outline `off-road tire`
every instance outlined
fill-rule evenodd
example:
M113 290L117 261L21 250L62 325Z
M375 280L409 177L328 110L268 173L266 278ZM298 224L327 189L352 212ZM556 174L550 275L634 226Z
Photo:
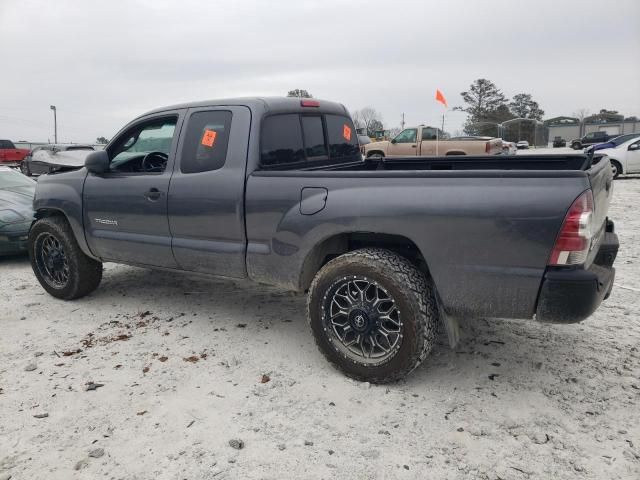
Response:
M33 271L43 288L54 297L66 300L71 300L85 296L94 291L100 283L102 276L102 263L91 258L84 254L78 245L70 225L65 218L58 216L41 218L35 222L30 230L28 242L28 251ZM65 285L60 288L55 288L46 281L36 263L37 238L44 234L52 235L63 246L69 267L69 277Z
M407 259L389 250L374 248L365 248L344 254L330 261L317 273L310 287L307 303L307 313L316 343L323 354L331 363L351 378L372 383L387 383L403 378L418 366L429 354L435 342L438 323L438 312L432 282ZM375 281L387 290L395 300L402 315L403 335L399 349L385 364L371 366L358 363L341 352L333 343L338 341L325 327L322 307L324 297L335 281L350 275L363 275Z

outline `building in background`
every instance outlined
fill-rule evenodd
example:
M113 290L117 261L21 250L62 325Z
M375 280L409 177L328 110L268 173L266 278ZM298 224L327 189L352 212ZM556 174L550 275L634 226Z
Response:
M604 131L613 136L631 133L640 133L640 119L635 116L625 117L614 111L601 110L600 113L585 117L582 123L579 118L562 116L545 120L545 125L548 129L548 135L550 139L558 136L568 141L582 137L590 132L599 131Z

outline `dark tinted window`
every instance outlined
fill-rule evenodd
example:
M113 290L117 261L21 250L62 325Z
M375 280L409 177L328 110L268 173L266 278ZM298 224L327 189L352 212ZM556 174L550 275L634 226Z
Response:
M301 125L299 115L295 114L288 114L284 115L275 115L265 118L263 123L261 135L261 164L264 166L272 166L299 162L304 160L304 156Z
M422 129L422 140L436 140L437 138L437 130L434 128L428 127L426 127Z
M181 172L186 173L194 173L215 170L220 168L224 165L227 152L232 115L230 111L207 111L193 113L188 119L187 130L181 156Z
M326 115L325 118L327 130L327 135L329 143L330 155L331 159L338 158L347 160L354 159L361 159L356 131L350 119L346 117L335 115Z
M324 131L321 116L302 116L303 137L304 139L305 153L307 158L320 157L327 157L327 149L325 144Z
M0 140L0 148L5 149L14 149L15 147L13 143L11 141L7 140Z

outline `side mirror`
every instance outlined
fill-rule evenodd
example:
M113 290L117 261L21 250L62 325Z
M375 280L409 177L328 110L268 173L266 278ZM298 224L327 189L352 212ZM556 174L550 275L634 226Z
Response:
M396 144L397 142L397 141L395 138L391 140L392 145L393 144Z
M90 173L99 174L105 173L109 171L110 164L110 160L107 151L102 150L93 152L86 157L85 162L85 166Z
M633 144L628 147L629 152L630 151L635 151L640 149L640 145L638 144Z

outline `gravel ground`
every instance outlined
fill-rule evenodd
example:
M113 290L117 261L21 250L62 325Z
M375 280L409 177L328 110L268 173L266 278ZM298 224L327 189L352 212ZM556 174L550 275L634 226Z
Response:
M88 298L65 304L45 294L36 281L25 257L0 260L0 479L224 479L339 478L640 479L640 201L640 177L617 180L610 216L615 219L622 246L616 265L619 271L613 295L589 320L577 325L545 325L522 321L476 321L463 326L463 342L452 352L442 334L433 355L405 381L385 387L352 382L331 367L316 349L304 316L305 298L250 284L204 280L107 264L102 286Z

